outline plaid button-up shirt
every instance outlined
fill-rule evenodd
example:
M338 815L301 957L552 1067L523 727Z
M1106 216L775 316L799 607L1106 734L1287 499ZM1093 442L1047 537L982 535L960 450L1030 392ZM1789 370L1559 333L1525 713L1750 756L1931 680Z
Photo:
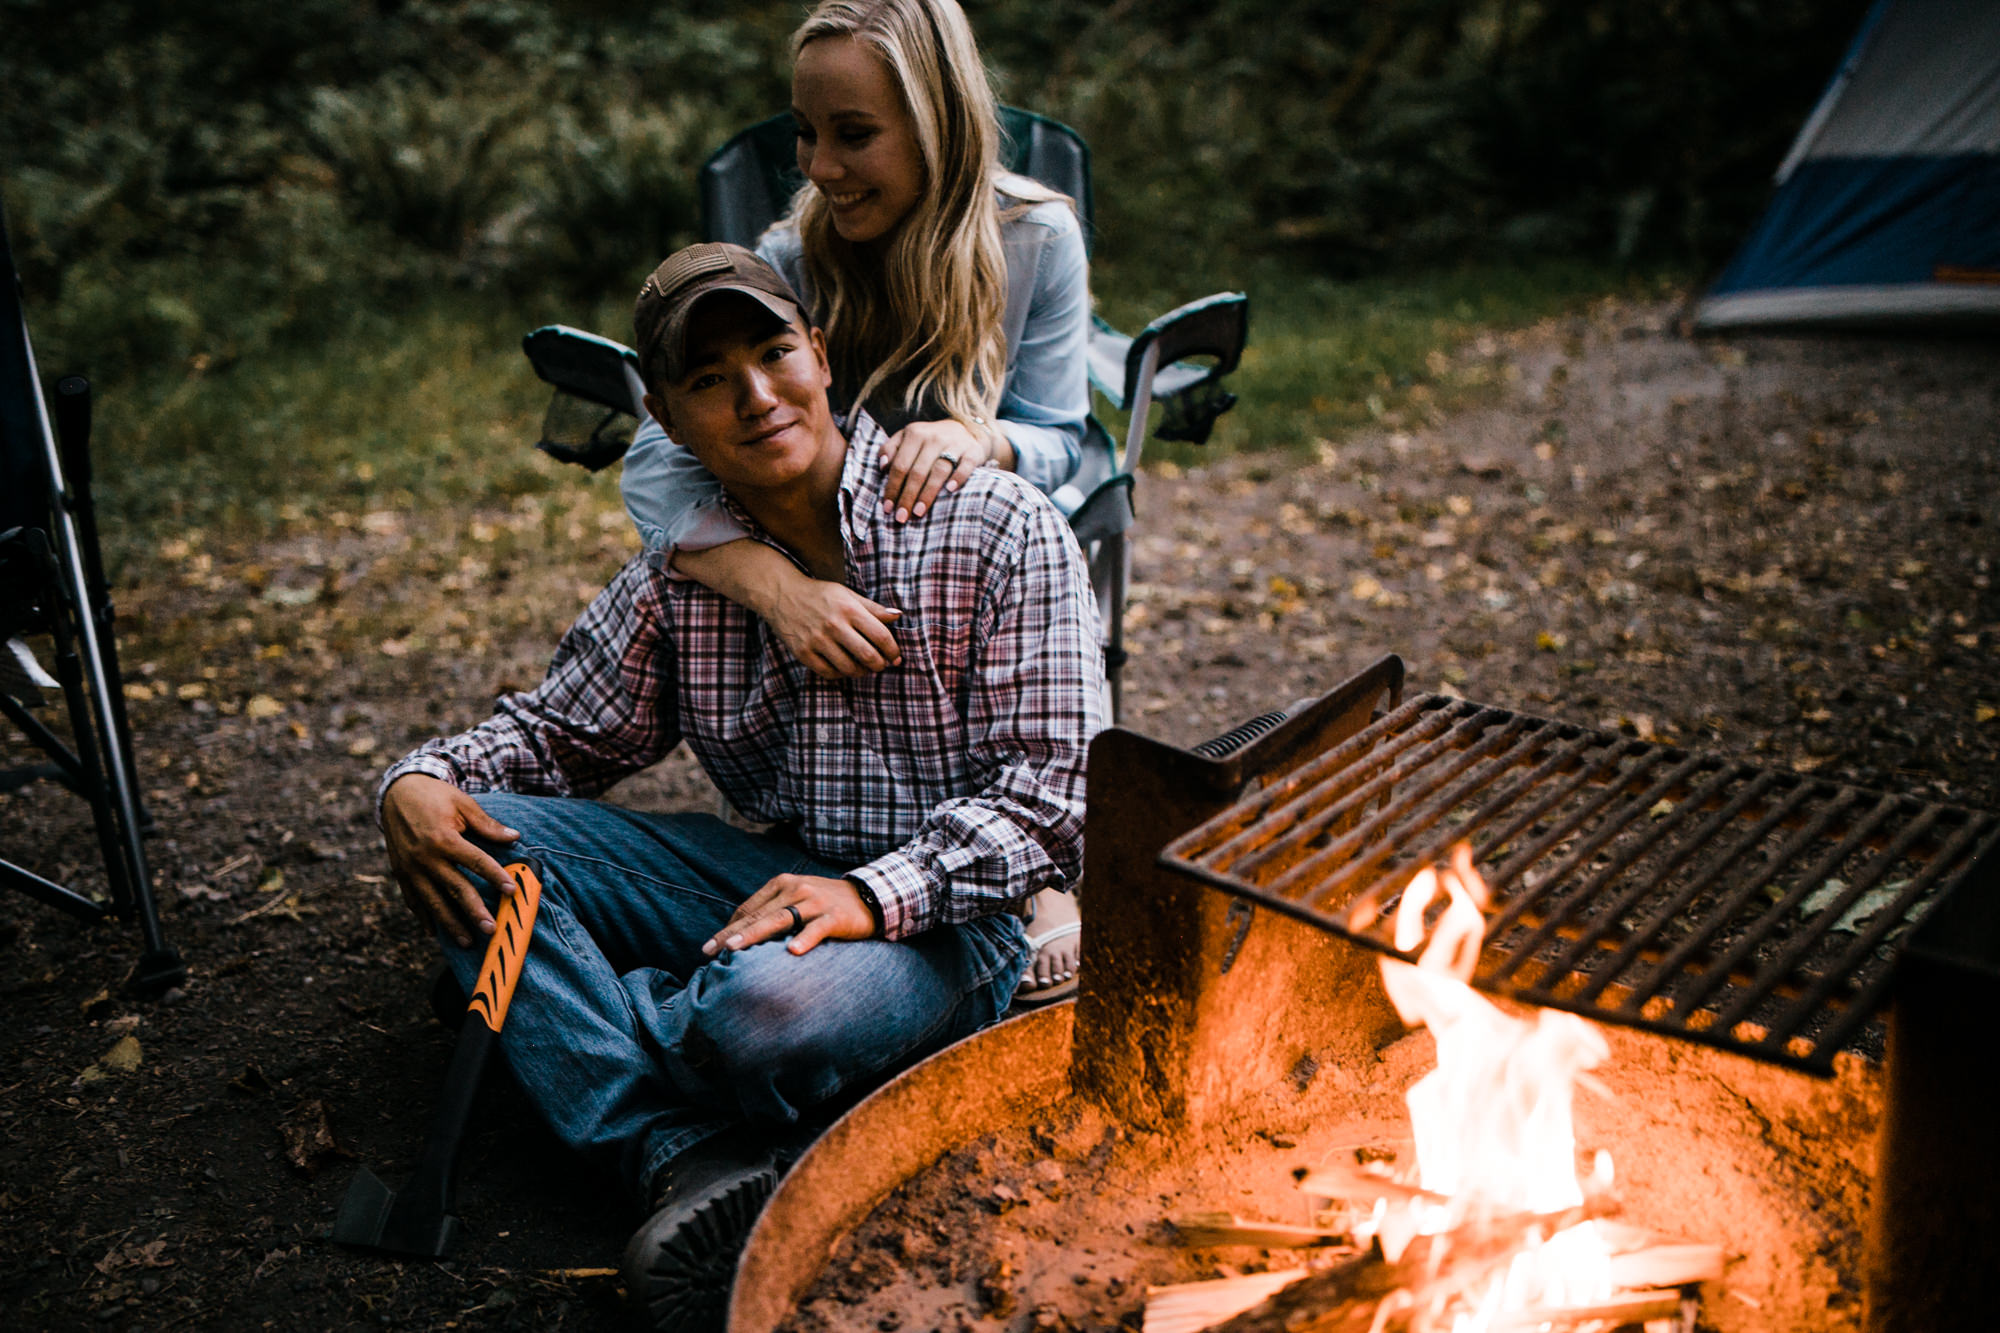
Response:
M586 797L663 758L684 738L725 797L753 820L794 824L807 850L868 885L882 910L884 933L891 939L1009 908L1043 887L1072 885L1081 870L1086 745L1103 724L1102 663L1095 604L1080 550L1064 519L1041 494L1010 472L983 467L921 520L897 525L882 515L882 431L857 413L838 494L849 587L904 614L892 627L903 654L899 666L853 680L823 680L801 665L758 617L699 584L666 576L636 556L566 633L540 686L499 700L494 718L456 737L430 741L386 772L381 789L408 772L428 773L466 790Z

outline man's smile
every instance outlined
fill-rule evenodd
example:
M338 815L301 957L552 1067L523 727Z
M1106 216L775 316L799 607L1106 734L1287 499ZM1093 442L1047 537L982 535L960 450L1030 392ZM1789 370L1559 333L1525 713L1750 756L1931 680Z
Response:
M769 425L760 431L748 437L740 442L740 447L750 448L770 443L800 424L796 417L778 423Z

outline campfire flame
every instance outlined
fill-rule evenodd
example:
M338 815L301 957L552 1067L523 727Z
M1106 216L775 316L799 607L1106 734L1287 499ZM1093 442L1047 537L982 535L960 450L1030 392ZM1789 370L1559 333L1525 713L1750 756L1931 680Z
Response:
M1598 1088L1588 1071L1609 1057L1608 1044L1595 1025L1549 1008L1520 1019L1500 1010L1470 986L1482 947L1489 896L1466 843L1459 843L1444 868L1424 867L1405 888L1393 926L1394 947L1417 960L1381 959L1386 992L1406 1022L1431 1028L1437 1065L1405 1094L1415 1139L1416 1172L1389 1173L1360 1151L1353 1166L1334 1158L1299 1175L1302 1192L1343 1206L1316 1213L1313 1227L1242 1221L1228 1212L1176 1220L1187 1244L1319 1245L1332 1238L1354 1243L1320 1266L1149 1289L1145 1333L1196 1333L1242 1314L1262 1328L1333 1327L1335 1319L1371 1318L1370 1333L1591 1333L1641 1325L1650 1333L1693 1329L1700 1284L1721 1279L1726 1259L1719 1245L1674 1242L1608 1216L1613 1167L1608 1153L1596 1152L1587 1178L1578 1178L1571 1097L1577 1083Z
M1608 1057L1608 1046L1596 1027L1571 1014L1542 1009L1526 1020L1504 1013L1469 986L1482 944L1488 894L1466 844L1459 843L1445 868L1424 867L1405 889L1394 924L1394 943L1406 954L1423 945L1416 964L1386 957L1380 961L1384 988L1405 1022L1430 1028L1436 1042L1437 1066L1407 1092L1422 1192L1405 1199L1381 1198L1357 1234L1375 1240L1393 1263L1417 1236L1445 1238L1431 1249L1435 1265L1459 1233L1526 1214L1547 1219L1547 1228L1527 1227L1525 1246L1477 1291L1449 1289L1412 1297L1412 1328L1471 1333L1512 1325L1509 1315L1526 1310L1589 1305L1612 1295L1612 1250L1595 1223L1580 1219L1587 1192L1577 1175L1571 1092L1579 1076ZM1599 1152L1590 1183L1595 1191L1609 1189L1609 1156ZM1444 905L1425 942L1427 915L1441 897Z

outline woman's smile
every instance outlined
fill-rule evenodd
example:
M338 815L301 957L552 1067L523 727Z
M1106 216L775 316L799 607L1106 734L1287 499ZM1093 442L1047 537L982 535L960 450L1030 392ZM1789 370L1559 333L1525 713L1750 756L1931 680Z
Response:
M926 175L912 120L886 64L872 49L844 36L816 39L800 51L794 73L793 98L798 140L798 166L826 199L835 231L847 242L861 244L890 236L921 199Z

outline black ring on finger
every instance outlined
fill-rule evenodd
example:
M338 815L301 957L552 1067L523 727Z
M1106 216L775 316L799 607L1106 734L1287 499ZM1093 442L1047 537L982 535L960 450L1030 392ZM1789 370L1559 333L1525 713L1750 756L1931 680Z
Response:
M787 905L785 909L790 915L792 924L790 933L796 934L803 928L804 920L796 906Z
M943 452L938 455L937 461L945 461L954 471L960 462L959 456L948 452Z

